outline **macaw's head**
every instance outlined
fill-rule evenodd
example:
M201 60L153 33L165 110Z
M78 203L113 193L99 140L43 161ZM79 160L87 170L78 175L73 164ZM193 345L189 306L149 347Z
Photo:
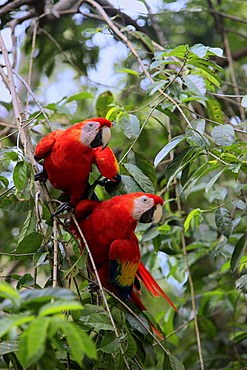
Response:
M129 194L123 195L130 198L133 203L132 204L132 216L137 222L146 223L152 222L156 223L160 220L162 215L162 211L163 199L160 197L152 194L146 193L133 193Z
M110 128L113 124L108 120L101 118L91 118L93 119L88 119L81 122L80 124L81 132L81 142L86 146L92 148L96 148L102 146L103 149L107 146L109 142L111 137L111 133Z

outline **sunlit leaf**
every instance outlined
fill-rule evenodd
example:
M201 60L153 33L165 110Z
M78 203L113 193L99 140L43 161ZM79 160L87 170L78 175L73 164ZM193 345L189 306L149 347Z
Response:
M94 98L94 97L91 93L87 92L83 92L76 94L69 97L67 101L70 102L77 100L82 100L90 98Z
M185 232L188 231L188 230L190 226L194 229L200 225L202 223L203 219L202 214L202 210L198 208L193 210L192 210L187 217L184 223L184 228Z
M60 312L72 310L79 310L83 308L83 307L80 302L72 301L58 300L44 305L43 305L39 312L39 315L42 316L52 315Z
M116 71L121 72L127 73L130 74L137 76L139 76L139 73L131 69L124 68L122 69L116 69Z
M184 135L180 135L176 137L175 137L159 152L156 156L154 162L154 166L156 167L165 157L169 152L175 148L178 144L184 140L185 140L185 136Z
M112 104L114 100L114 99L113 95L111 91L105 91L99 95L96 101L96 108L97 116L105 118L108 111L111 107L110 104Z
M247 95L245 95L242 99L241 104L244 108L247 108Z
M235 135L234 130L232 126L228 124L224 124L226 125L222 125L216 126L214 127L211 133L213 138L218 146L227 146L233 144L233 143L235 139Z
M201 95L204 96L206 92L206 88L204 79L201 76L197 75L191 74L184 77L184 79L185 83L190 91L197 95Z
M136 116L132 114L127 114L129 115L124 115L119 119L119 123L122 127L124 131L124 134L130 139L134 139L138 136L140 129L140 124L139 120Z

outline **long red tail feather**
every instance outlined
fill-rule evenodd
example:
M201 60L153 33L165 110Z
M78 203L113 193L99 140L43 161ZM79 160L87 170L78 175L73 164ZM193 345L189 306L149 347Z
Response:
M156 296L160 296L162 295L173 308L175 311L179 311L177 309L168 297L156 282L149 272L141 262L140 263L138 267L137 274L138 278L139 278L150 293L151 295Z

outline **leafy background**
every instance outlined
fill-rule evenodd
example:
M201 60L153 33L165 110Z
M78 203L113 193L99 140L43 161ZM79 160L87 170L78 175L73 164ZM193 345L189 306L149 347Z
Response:
M0 113L1 119L0 232L1 281L0 294L2 298L0 334L0 368L27 369L129 368L134 369L244 369L246 365L247 328L246 323L246 172L246 85L246 36L247 10L242 1L141 1L126 2L125 13L119 9L119 3L89 0L88 1L1 1L1 95ZM102 300L103 293L90 295L87 288L86 254L80 255L77 244L66 230L63 219L51 221L50 214L60 193L51 187L34 182L34 173L39 170L32 156L34 145L47 133L93 116L106 117L114 122L111 145L121 164L122 182L117 186L96 187L97 196L104 200L114 195L141 190L161 195L165 200L163 220L155 227L139 225L137 231L144 263L179 309L178 314L161 298L150 297L143 291L142 299L149 312L140 313L129 303L130 309L106 293L107 301ZM152 336L147 321L154 316L164 335L164 340ZM99 177L95 168L91 176L91 184ZM134 5L143 5L139 12L133 12Z

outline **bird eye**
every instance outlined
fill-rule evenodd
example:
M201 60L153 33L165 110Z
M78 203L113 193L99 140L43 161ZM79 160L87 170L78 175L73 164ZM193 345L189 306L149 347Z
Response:
M145 197L141 200L146 203L148 200L148 199L149 198Z
M88 123L87 127L90 129L92 129L94 126L94 124L92 123Z

